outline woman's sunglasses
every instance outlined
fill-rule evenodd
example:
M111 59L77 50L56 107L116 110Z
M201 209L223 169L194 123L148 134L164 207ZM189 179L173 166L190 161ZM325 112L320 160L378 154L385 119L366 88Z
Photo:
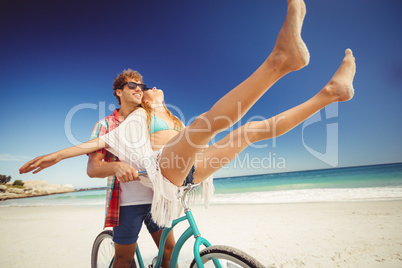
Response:
M146 91L150 89L151 88L147 88L145 84L138 83L134 82L127 82L122 85L122 88L127 84L130 89L136 89L138 86L142 91Z

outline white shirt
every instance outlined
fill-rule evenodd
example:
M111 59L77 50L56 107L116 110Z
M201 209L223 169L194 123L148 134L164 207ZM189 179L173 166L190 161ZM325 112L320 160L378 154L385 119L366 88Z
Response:
M130 114L118 127L106 134L99 137L103 140L110 146L106 149L117 157L123 162L128 164L133 167L138 171L147 171L147 176L140 176L142 184L147 187L152 188L154 193L153 197L151 210L152 218L159 226L163 226L170 227L173 220L178 216L181 211L181 206L178 200L178 194L181 189L173 184L161 174L158 159L163 148L157 151L153 151L151 145L148 130L147 118L144 109L140 108ZM203 186L203 195L206 196L205 201L207 202L213 191L212 176Z

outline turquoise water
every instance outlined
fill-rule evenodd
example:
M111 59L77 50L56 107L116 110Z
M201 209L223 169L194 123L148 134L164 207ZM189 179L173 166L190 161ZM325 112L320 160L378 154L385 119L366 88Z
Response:
M7 201L0 201L0 207L5 206L58 206L62 205L71 206L105 206L106 189L103 190L92 190L59 194L44 196L27 198L6 200Z
M230 193L259 192L285 190L305 189L342 188L355 188L378 187L402 187L402 163L394 164L357 167L341 168L295 172L275 174L269 174L249 176L216 179L215 182L216 193Z
M370 200L402 200L402 163L394 164L341 168L284 173L222 178L214 179L215 193L212 203L286 203L309 202L361 201ZM50 206L65 205L88 206L105 206L105 190L90 190L85 191L31 198L9 200L0 202L0 206Z
M289 203L312 202L329 202L352 201L383 200L402 200L402 163L394 164L353 167L306 171L304 171L276 174L269 174L228 178L216 179L214 184L216 188L213 203Z

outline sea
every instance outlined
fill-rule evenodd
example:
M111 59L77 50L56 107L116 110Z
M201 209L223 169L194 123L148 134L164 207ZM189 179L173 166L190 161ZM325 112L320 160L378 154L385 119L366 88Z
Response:
M327 202L340 202L386 200L402 200L402 163L350 167L268 174L220 178L214 180L215 192L211 204L263 204L286 203ZM105 206L106 189L97 189L37 197L0 201L0 207L27 206Z

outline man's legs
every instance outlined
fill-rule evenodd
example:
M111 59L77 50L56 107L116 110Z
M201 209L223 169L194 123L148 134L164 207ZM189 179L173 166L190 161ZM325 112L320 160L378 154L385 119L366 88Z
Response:
M154 241L158 248L159 248L160 240L162 235L163 229L164 228L159 227L152 219L152 214L148 213L144 219L144 223L146 226ZM173 231L171 231L168 236L166 242L165 240L165 245L163 251L162 268L169 268L171 256L175 245L175 239L173 233ZM149 211L151 210L151 205L149 205Z
M136 243L125 245L114 243L115 251L115 256L113 264L113 268L129 268L134 258L135 253L136 249Z
M163 253L162 268L166 268L170 267L170 263L171 257L175 244L175 240L174 235L172 230L169 234L165 243L165 245ZM152 237L154 241L158 247L159 248L160 239L162 234L163 230L159 230L159 231L152 233L151 234Z
M152 204L147 204L143 205L120 206L119 225L113 228L113 240L115 244L115 257L113 265L113 268L129 268L131 264L135 254L136 248L136 243L138 239L138 236L142 226L142 223L149 213L150 208Z
M137 243L127 245L123 245L115 243L115 257L113 267L121 267L128 268L131 264L135 255ZM163 255L162 266L164 268L168 268L170 265L170 261L171 257L175 244L175 239L173 233L174 232L170 232L165 243ZM152 237L156 245L159 247L160 240L163 230L160 230L150 234Z

